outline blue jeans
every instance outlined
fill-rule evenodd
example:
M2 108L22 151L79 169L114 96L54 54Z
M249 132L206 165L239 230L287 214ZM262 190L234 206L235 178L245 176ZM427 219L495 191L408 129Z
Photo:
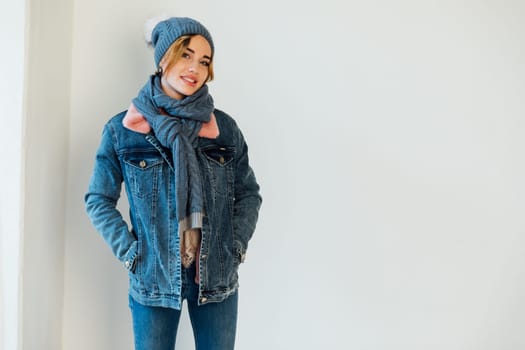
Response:
M238 292L236 292L220 303L209 303L201 306L197 304L199 286L194 282L195 274L195 264L190 267L182 269L182 298L186 300L194 335L196 350L233 350L235 341L238 303ZM129 304L132 314L135 345L135 350L174 350L177 332L181 311L170 308L145 306L136 302L130 295Z

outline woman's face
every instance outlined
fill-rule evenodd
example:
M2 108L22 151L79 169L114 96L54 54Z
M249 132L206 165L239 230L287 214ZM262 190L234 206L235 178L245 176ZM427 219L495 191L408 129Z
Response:
M176 99L180 99L193 94L200 89L207 80L209 72L208 68L211 62L211 47L206 39L203 36L197 35L191 38L188 46L180 59L173 63L169 69L165 69L168 66L166 62L161 62L160 65L163 70L163 74L161 78L161 85L165 93L169 96Z

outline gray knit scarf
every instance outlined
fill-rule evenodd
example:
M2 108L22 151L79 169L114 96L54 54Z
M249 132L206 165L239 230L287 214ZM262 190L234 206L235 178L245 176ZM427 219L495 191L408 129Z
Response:
M139 92L138 96L132 101L138 111L143 114L150 125L156 137L163 146L171 150L175 172L176 204L176 211L179 228L179 235L189 228L202 228L202 216L204 212L203 197L203 186L196 151L198 134L203 122L208 122L214 109L213 100L205 83L195 94L179 100L171 98L164 93L160 84L160 76L152 75L148 82Z

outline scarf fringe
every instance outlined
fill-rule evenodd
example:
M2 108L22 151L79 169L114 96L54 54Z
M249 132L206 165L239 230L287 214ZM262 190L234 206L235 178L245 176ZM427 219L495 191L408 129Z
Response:
M202 228L202 225L204 214L203 212L193 212L188 216L184 218L178 222L178 233L180 237L186 230L193 229L198 229Z

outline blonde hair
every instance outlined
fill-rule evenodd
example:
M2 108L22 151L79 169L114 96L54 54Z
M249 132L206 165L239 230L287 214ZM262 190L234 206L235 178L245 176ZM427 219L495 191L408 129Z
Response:
M160 62L166 62L166 66L165 70L169 70L173 64L175 64L182 56L185 51L188 47L191 39L194 35L183 35L173 42L173 43L168 49ZM213 59L211 59L208 68L208 76L206 82L212 81L214 77L213 63Z

